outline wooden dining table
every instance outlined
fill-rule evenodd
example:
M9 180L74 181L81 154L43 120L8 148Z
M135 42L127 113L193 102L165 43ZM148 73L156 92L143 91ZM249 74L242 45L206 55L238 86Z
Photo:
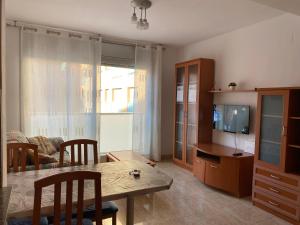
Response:
M101 180L102 184L102 201L108 201L126 198L127 200L127 209L126 225L134 225L134 200L135 196L147 194L169 189L172 185L173 179L158 169L150 166L142 162L130 160L132 161L124 161L112 162L89 165L85 165L70 167L56 168L52 169L31 171L8 174L8 185L12 187L11 195L7 213L8 218L18 218L31 217L33 213L34 193L34 183L35 181L48 176L64 172L79 171L86 171L84 170L101 172L102 176ZM42 207L41 211L43 216L53 215L53 198L54 188L50 186L43 190ZM85 182L84 197L84 203L86 207L94 203L94 185L92 181ZM140 177L136 178L128 173L136 168L141 171ZM62 206L64 206L66 189L62 186ZM76 187L72 196L76 195Z

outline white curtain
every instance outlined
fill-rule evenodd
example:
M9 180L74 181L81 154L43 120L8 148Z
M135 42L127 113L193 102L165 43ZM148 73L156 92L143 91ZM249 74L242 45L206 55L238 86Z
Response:
M99 126L97 113L100 108L100 101L97 101L100 91L101 39L97 40L81 35L72 35L62 32L60 34L48 32L44 30L38 30L37 32L29 31L22 31L22 37L21 58L22 62L21 73L21 89L22 131L28 136L42 135L50 137L57 136L63 137L66 140L80 138L85 138L98 139Z
M162 47L160 46L154 49L150 45L145 48L136 46L135 81L135 92L133 122L133 150L142 154L154 160L159 161L161 160L161 101L162 63Z

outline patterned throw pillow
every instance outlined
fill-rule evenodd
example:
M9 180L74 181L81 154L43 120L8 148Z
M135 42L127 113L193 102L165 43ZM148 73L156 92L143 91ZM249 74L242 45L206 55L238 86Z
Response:
M48 139L47 137L39 136L35 136L37 137L28 138L29 142L29 143L33 144L38 145L38 151L39 153L43 153L49 155L51 155L55 153L56 151L55 147L53 145Z
M18 131L9 131L11 132L7 132L7 143L29 143L28 139L26 137L22 132Z

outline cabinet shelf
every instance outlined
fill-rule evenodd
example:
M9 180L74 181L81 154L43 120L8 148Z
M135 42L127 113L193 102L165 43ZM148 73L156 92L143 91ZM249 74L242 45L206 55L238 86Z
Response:
M295 120L300 120L300 116L298 117L297 117L292 116L288 118Z
M263 117L268 118L273 118L282 119L282 115L274 115L266 114L262 114Z
M237 90L212 90L208 92L210 93L255 93L256 91L256 89L239 89Z
M294 145L290 144L291 145L287 145L290 146L288 147L300 149L300 145Z
M278 142L269 140L262 139L261 142L273 144L279 145L282 143Z

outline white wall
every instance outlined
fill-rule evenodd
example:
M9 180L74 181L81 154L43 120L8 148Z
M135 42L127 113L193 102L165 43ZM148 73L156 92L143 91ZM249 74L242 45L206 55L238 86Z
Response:
M7 27L6 34L6 44L7 48L6 55L6 63L7 77L6 81L7 91L7 102L6 106L7 120L7 131L14 130L20 130L20 103L19 101L20 97L19 74L20 70L19 45L19 29L10 27Z
M216 62L215 87L224 89L232 81L237 82L241 88L269 87L282 86L300 86L300 17L292 14L285 14L281 16L213 38L186 46L179 51L178 59L181 61L202 57L215 59ZM238 147L250 152L254 152L254 125L256 105L256 94L219 94L215 95L215 103L234 104L248 104L252 106L252 130L250 135L238 135L237 141ZM214 142L234 147L234 135L219 132L214 132Z

